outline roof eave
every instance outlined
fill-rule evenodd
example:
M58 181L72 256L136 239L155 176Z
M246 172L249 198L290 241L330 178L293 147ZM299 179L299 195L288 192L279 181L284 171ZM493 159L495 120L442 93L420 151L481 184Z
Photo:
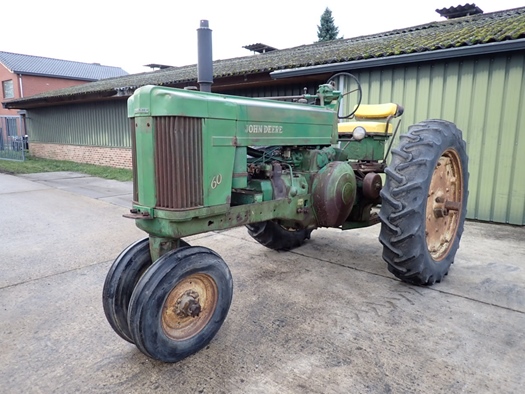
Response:
M43 97L27 98L2 102L3 109L29 109L44 106L50 103L59 104L81 102L95 98L128 97L128 95L119 94L118 90L114 88L110 88L110 89L93 92L89 92L77 94L47 97Z
M53 74L35 73L18 70L12 70L11 72L15 74L22 75L34 76L43 77L55 78L72 80L76 80L89 82L93 82L98 80L100 79L86 78L76 77L72 76L60 75Z
M351 61L319 65L290 69L278 70L270 73L270 76L275 79L287 78L332 72L337 72L347 70L354 70L368 68L372 68L410 63L431 61L461 57L491 54L523 50L525 49L525 39L516 39L507 41L454 48L407 54L378 58Z

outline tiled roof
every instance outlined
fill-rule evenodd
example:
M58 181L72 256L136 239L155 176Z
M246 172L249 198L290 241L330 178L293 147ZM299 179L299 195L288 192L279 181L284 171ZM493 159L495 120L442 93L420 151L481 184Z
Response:
M436 52L443 49L454 48L469 48L486 44L517 40L525 41L525 7L435 22L366 36L328 41L268 52L263 54L215 61L213 67L215 79L233 76L270 72L278 70L367 59L376 59L423 52ZM69 99L73 96L81 97L88 94L114 94L120 90L133 89L146 85L171 85L196 82L197 70L196 64L183 67L171 68L147 73L135 74L44 93L23 99L10 101L8 105L12 108L19 108L18 104L43 101L51 101L55 98Z
M17 74L30 75L46 76L88 81L95 81L103 79L128 75L128 73L119 67L106 66L95 63L86 63L43 57L6 52L0 51L0 63L12 72Z
M471 15L481 14L484 12L474 4L468 4L463 5L453 6L446 8L436 9L436 12L445 18L450 19Z

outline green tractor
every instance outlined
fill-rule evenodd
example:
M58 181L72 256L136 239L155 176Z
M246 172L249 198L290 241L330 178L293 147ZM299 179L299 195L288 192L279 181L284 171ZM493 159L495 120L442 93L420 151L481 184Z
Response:
M395 104L361 105L361 87L353 76L345 73L333 77L314 94L304 94L292 102L248 98L171 88L148 86L137 89L128 102L128 114L131 121L133 172L133 206L128 216L149 236L131 245L118 256L108 273L103 290L103 306L108 321L118 335L137 346L147 356L167 362L177 362L206 346L220 328L229 310L233 291L232 276L224 260L215 252L205 247L188 245L182 238L195 234L244 226L255 240L273 250L289 250L299 247L320 227L355 229L381 223L380 240L389 270L403 281L418 285L430 285L443 279L453 261L461 238L466 211L468 175L466 150L461 131L452 123L441 120L428 120L409 127L395 148L391 148L403 108ZM334 79L351 77L357 87L350 92L357 104L351 114L338 116L339 107L344 94L335 89Z

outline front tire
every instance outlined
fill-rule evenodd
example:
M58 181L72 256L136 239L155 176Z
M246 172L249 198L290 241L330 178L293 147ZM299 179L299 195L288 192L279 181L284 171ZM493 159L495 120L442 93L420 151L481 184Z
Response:
M116 259L109 270L104 283L102 301L106 318L113 330L122 338L131 343L133 343L127 322L129 302L134 288L140 277L152 263L149 246L149 238L147 237L134 243L124 250Z
M154 359L166 362L177 362L205 347L219 330L227 315L233 295L233 283L231 274L226 264L218 254L205 247L189 247L171 251L160 257L145 273L140 279L133 293L129 308L128 324L134 342L141 352Z
M116 333L122 338L130 343L134 343L128 325L128 309L133 291L139 280L146 270L152 263L150 252L149 239L150 238L146 237L128 246L115 260L109 270L104 283L102 299L103 307L107 321ZM179 241L179 247L186 247L190 245L181 239Z
M379 216L382 223L379 239L383 246L383 258L387 262L389 271L403 281L418 285L430 285L441 280L447 274L456 254L463 231L468 193L468 160L465 143L460 130L452 123L440 120L428 120L410 127L407 134L400 136L400 145L392 151L392 161L385 171L387 176L385 186L381 192L382 204Z

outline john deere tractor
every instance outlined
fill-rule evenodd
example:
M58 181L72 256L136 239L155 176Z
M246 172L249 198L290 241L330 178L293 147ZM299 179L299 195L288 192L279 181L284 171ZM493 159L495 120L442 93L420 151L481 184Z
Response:
M303 94L293 102L239 97L164 87L147 86L137 89L128 102L128 115L131 121L133 173L133 206L128 216L149 236L131 245L118 256L108 273L103 289L103 303L107 320L118 335L137 346L147 356L167 362L176 362L206 346L218 331L227 315L232 298L232 276L224 260L215 252L205 247L188 245L183 239L190 235L244 226L255 240L273 250L288 250L299 247L319 228L357 229L381 223L379 240L383 246L383 257L392 273L403 281L418 285L430 285L443 279L453 261L461 238L466 211L468 174L466 150L461 131L452 123L441 120L427 120L412 126L400 137L396 147L390 149L403 107L395 104L361 105L361 87L352 75L336 75L313 94ZM356 99L353 113L337 115L343 95L332 82L338 78L350 78L356 86L347 99Z

